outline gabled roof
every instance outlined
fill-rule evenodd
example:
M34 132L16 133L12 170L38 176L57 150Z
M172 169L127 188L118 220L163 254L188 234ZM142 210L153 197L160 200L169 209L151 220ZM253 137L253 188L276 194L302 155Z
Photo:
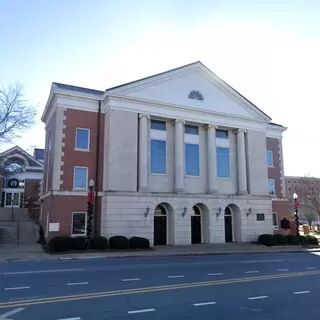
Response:
M54 94L62 91L69 92L74 92L78 94L83 94L83 96L88 98L103 99L109 94L113 94L120 91L124 90L129 87L135 85L141 84L145 82L147 83L162 77L178 72L183 69L187 69L198 66L232 93L243 101L263 117L266 121L270 122L272 119L265 113L249 100L215 74L200 61L197 61L192 63L185 65L143 78L123 84L113 87L109 88L104 91L87 88L76 86L53 82L51 88L50 95L42 116L42 120L44 121L46 115L52 98Z
M5 158L11 154L15 153L17 154L21 154L24 158L28 159L33 162L40 166L41 167L43 167L43 163L42 163L28 153L24 150L18 146L15 146L11 148L1 153L0 152L0 157L3 158Z

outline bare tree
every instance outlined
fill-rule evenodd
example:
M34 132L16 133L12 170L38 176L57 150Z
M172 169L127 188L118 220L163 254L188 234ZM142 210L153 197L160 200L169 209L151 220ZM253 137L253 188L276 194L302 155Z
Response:
M303 216L303 217L308 223L310 227L311 229L312 227L313 220L314 222L316 219L316 213L313 211L310 211L306 212Z
M36 114L36 110L35 106L31 105L28 101L24 99L23 86L18 82L13 85L10 85L7 89L3 87L0 87L0 143L9 143L13 141L13 139L19 137L22 132L27 129L31 127L34 122Z
M308 209L312 211L317 214L318 217L320 217L320 179L307 176L301 179L298 186L295 191L298 194L300 203L304 206L303 207Z

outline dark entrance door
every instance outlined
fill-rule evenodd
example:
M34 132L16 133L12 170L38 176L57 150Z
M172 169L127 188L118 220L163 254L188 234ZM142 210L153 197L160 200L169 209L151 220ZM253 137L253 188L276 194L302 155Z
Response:
M232 232L233 228L232 223L232 214L229 207L228 206L225 210L224 223L225 221L225 242L233 242L233 237Z
M166 245L167 243L167 220L166 222L167 217L165 216L154 216L154 245Z
M197 215L195 216L191 216L191 240L192 244L197 244L201 243L201 216Z

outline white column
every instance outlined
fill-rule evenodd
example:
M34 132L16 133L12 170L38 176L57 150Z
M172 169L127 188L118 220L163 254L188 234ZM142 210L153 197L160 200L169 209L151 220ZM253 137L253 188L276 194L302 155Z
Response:
M149 115L143 114L139 114L139 191L146 191L148 188L148 121L150 117Z
M207 125L207 150L208 172L208 192L211 193L217 193L217 183L216 152L216 126L215 126L211 124Z
M175 129L175 191L178 192L184 192L184 131L184 127L185 121L179 119L174 121Z
M237 160L238 168L237 166L238 176L238 193L241 194L246 194L248 193L247 184L246 159L245 140L245 136L246 130L240 129L239 129L234 132L237 134Z

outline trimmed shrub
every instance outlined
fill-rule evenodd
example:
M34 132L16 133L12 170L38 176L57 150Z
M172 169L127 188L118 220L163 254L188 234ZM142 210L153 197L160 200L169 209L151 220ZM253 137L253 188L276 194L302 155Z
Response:
M287 244L287 240L286 236L285 236L281 234L275 234L274 236L276 239L277 244L279 245L283 245Z
M294 245L299 245L301 240L300 241L300 237L298 236L293 236L292 238L292 242L290 242Z
M87 238L82 236L78 236L78 237L71 238L71 249L74 250L85 250L87 246Z
M259 235L258 239L258 243L262 245L269 246L275 246L277 244L276 237L275 239L274 235L268 234L263 234Z
M71 238L67 236L59 236L54 238L53 238L49 241L48 246L49 253L50 252L60 252L67 251L71 249Z
M129 240L130 247L134 249L141 249L150 248L150 243L148 239L141 237L131 237Z
M130 248L129 239L124 236L114 236L109 239L109 247L112 249L126 249Z
M293 240L294 236L292 235L287 235L285 236L287 240L288 245L289 244L292 244L293 242Z
M309 244L309 240L308 237L307 237L303 235L304 236L300 236L300 244L305 245Z
M318 239L314 236L310 235L306 235L307 239L308 238L310 246L311 245L319 245L319 243Z
M104 250L108 249L108 239L102 236L95 236L97 237L93 237L91 243L91 248L93 249L100 250Z

